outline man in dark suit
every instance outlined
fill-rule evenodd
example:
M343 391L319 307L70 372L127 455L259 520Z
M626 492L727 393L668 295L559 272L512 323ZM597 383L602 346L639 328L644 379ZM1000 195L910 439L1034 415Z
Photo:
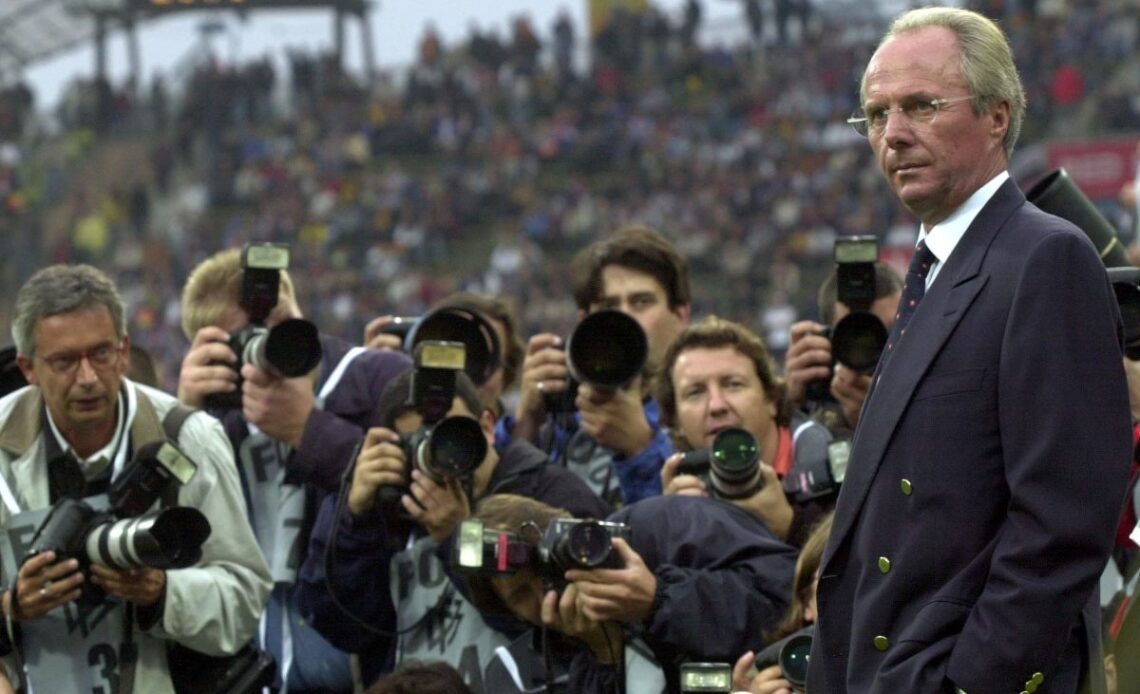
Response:
M1005 171L1024 111L1024 96L1007 41L996 25L978 14L946 7L909 11L894 23L863 73L862 108L849 122L870 139L877 161L900 200L923 224L892 334L861 415L818 586L819 621L810 661L808 692L1075 692L1100 642L1096 583L1109 553L1125 487L1131 448L1129 406L1121 359L1119 312L1098 255L1079 229L1030 205Z

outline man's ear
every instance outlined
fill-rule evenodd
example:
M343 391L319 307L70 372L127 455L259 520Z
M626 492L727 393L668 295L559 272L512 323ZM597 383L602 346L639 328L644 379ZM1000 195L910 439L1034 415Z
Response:
M683 323L687 325L690 321L691 313L691 304L687 303L683 304L679 304L673 311Z
M38 380L34 371L33 366L32 359L29 358L22 354L18 354L16 358L18 366L29 384L34 385L39 385Z

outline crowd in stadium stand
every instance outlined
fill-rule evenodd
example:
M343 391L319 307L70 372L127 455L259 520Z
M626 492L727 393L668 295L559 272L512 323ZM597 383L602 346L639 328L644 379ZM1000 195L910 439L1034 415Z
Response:
M65 185L50 183L52 166L41 163L36 210L67 206L67 231L21 271L50 260L87 260L115 270L134 310L132 334L172 370L186 346L177 329L177 296L188 266L218 248L256 239L292 242L302 307L328 332L356 339L368 318L383 313L414 314L458 287L497 293L519 300L525 331L568 329L575 317L564 268L570 253L625 221L645 221L674 242L693 264L696 312L725 314L761 330L778 354L791 319L811 314L814 292L837 234L872 233L892 244L892 228L908 239L914 223L894 200L869 160L870 149L843 121L857 104L858 77L881 25L864 26L805 3L776 3L791 10L734 43L697 40L700 11L673 18L653 8L643 17L618 15L592 42L589 61L575 59L585 31L563 17L545 34L523 17L514 19L509 37L473 32L466 42L448 46L426 27L416 61L401 75L382 75L371 87L342 72L330 57L292 54L287 78L267 60L245 65L203 64L181 89L161 82L128 98L125 90L110 97L109 132L147 142L146 178L61 200ZM1004 22L1028 91L1029 111L1021 146L1049 137L1055 123L1074 123L1078 104L1100 100L1097 127L1128 127L1129 98L1111 83L1113 68L1137 50L1137 21L1122 2L989 2L974 3ZM0 158L1 183L10 189L16 166ZM44 239L42 222L25 221L26 228ZM87 121L76 116L70 138Z

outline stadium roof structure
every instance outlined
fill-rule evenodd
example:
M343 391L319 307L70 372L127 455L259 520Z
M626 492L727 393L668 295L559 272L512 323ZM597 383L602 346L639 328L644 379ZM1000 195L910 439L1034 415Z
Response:
M0 4L0 76L13 72L17 73L24 67L43 60L81 44L95 36L95 23L91 14L78 8L83 4L72 0L9 0ZM97 0L90 5L99 5Z

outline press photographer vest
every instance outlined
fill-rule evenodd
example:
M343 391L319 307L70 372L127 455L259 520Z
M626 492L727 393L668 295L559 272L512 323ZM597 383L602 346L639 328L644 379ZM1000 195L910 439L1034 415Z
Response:
M94 694L117 694L121 689L120 675L126 638L126 605L117 599L106 598L94 606L70 602L35 620L21 622L15 647L23 664L29 692L90 692ZM43 483L37 479L17 480L16 489L0 474L0 497L9 515L0 537L0 564L5 584L12 584L36 531L51 509L50 505L33 510L23 510L28 504L17 490L23 486ZM27 450L38 436L44 436L45 452L60 451L46 420L42 395L38 388L28 388L15 405L0 431L0 447L21 453ZM131 451L148 443L167 440L163 424L150 401L127 382L123 390L126 411L124 419L130 437L121 442L113 464L113 475L120 472ZM99 494L83 499L86 503L99 510L108 508L106 494ZM33 475L51 475L46 464L31 466Z
M287 465L292 450L290 446L268 436L252 425L247 425L249 433L239 443L237 453L241 475L247 491L251 524L258 543L265 557L275 584L294 584L303 549L301 531L305 523L306 489L304 485L286 483ZM314 407L320 409L341 380L348 366L365 348L357 347L348 351L336 365L317 393Z
M434 554L437 544L428 535L409 541L409 546L394 556L390 563L391 596L397 617L398 640L397 663L412 660L423 661L442 660L456 667L474 692L483 692L482 673L498 647L509 644L510 638L488 626L476 608L457 590L444 570L444 565Z

